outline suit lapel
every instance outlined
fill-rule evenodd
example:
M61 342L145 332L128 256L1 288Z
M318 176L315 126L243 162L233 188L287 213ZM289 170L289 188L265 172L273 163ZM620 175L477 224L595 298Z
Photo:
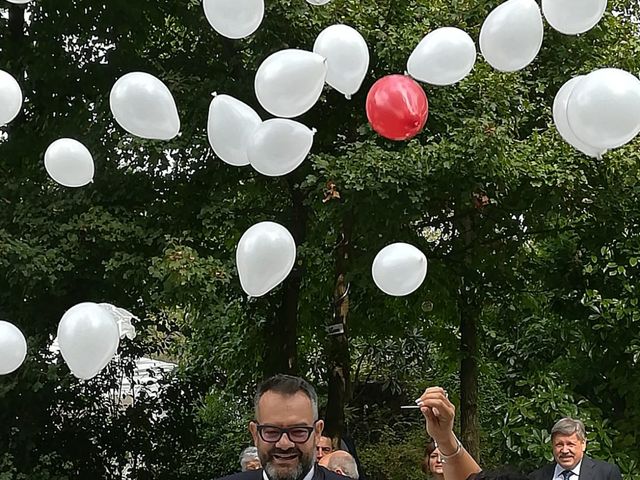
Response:
M594 470L595 464L589 457L584 456L581 464L580 471L579 480L595 480Z

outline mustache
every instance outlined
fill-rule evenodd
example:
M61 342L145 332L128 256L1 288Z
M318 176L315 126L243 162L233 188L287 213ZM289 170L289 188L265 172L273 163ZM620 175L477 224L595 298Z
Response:
M292 447L292 448L285 450L278 448L274 448L268 452L271 455L278 454L282 454L284 455L294 453L301 455L301 451L297 448L296 447Z

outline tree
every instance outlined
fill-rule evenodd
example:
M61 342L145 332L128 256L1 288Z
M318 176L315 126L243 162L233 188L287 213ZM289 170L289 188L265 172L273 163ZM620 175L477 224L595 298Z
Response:
M397 403L415 397L431 378L446 384L460 404L462 440L477 456L483 434L501 427L505 440L486 435L486 459L511 460L532 435L539 440L525 461L538 461L556 398L523 402L531 390L547 388L566 396L561 405L585 401L599 439L616 437L608 451L633 471L637 389L627 387L628 365L636 360L637 155L633 145L608 154L600 165L564 145L551 124L550 106L557 89L572 76L605 65L637 71L636 7L617 0L597 28L580 37L565 37L548 29L539 59L521 73L498 74L479 58L471 76L453 87L426 87L432 113L425 131L411 142L393 143L378 137L367 125L363 105L369 86L382 75L403 72L410 52L427 30L455 24L477 38L481 23L498 1L364 2L346 0L315 8L305 2L267 2L265 19L257 33L245 40L227 40L209 29L198 1L110 2L41 0L26 7L11 5L0 19L2 66L19 77L28 101L21 116L4 129L0 149L6 181L0 188L6 208L0 214L0 300L5 316L27 332L31 354L19 373L0 381L1 423L9 429L0 442L15 475L101 476L124 470L127 450L138 456L137 478L203 478L233 468L233 452L250 440L239 431L250 410L248 399L257 379L277 371L299 372L313 379L327 397L329 426L339 434L349 425L364 447L386 439L417 441L420 423L397 414ZM264 58L280 48L310 48L321 29L338 21L352 25L367 39L372 55L371 69L360 92L350 102L329 88L301 122L317 129L312 156L291 176L273 179L226 165L213 156L206 139L205 122L211 92L229 93L259 109L253 94L253 73ZM125 364L143 351L173 355L183 365L178 376L167 383L165 400L146 399L134 410L110 413L113 420L102 424L110 405L88 406L122 374L117 369L84 386L73 380L61 363L52 364L47 347L61 314L74 303L108 300L141 315L140 342L125 351ZM106 97L116 78L136 69L161 77L175 96L182 119L182 136L163 144L130 137L112 120ZM298 263L285 284L259 300L244 297L234 271L234 249L245 229L261 220L275 220L290 228L298 243ZM430 260L428 280L418 293L393 299L378 291L368 273L378 249L394 241L406 241L425 251ZM61 135L80 139L90 148L97 164L95 183L79 190L64 189L49 181L40 161L47 145ZM553 350L557 337L581 339L566 357ZM327 339L325 325L344 323L345 334ZM597 377L577 368L588 361L600 366ZM166 421L148 421L153 412L171 411ZM513 410L523 405L528 414L519 419ZM380 426L391 417L398 431ZM225 410L230 398L244 399ZM133 437L119 446L124 431ZM617 393L603 401L603 390Z

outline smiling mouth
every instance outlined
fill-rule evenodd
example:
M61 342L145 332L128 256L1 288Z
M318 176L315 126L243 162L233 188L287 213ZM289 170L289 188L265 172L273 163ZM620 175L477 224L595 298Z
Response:
M300 456L296 453L276 453L272 454L273 459L277 461L278 462L291 462L298 459L297 458Z

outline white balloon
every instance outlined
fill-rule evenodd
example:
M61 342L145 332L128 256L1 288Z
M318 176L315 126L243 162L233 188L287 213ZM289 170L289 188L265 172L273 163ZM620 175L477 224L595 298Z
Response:
M352 27L340 24L328 27L319 34L314 44L313 51L327 59L327 66L326 83L349 98L359 90L366 75L369 65L369 51L366 42L360 33Z
M96 375L111 361L117 350L120 339L118 325L115 317L104 308L92 302L84 302L76 305L68 310L63 316L58 327L58 340L62 356L73 374L80 379L90 379Z
M19 368L26 358L27 348L26 340L22 332L14 325L5 321L0 321L0 375L5 375L11 373Z
M243 166L250 164L247 154L247 147L252 134L262 122L260 116L248 105L228 95L216 95L210 104L207 129L209 142L217 156L225 162L234 166Z
M264 14L264 0L203 0L203 6L206 18L210 24L217 32L226 37L233 39L245 38L255 32L263 20Z
M86 185L92 181L94 174L94 164L92 156L88 149L81 143L73 139L67 138L61 138L50 144L45 153L44 158L44 163L46 170L52 179L63 186L72 187L80 187Z
M426 277L427 269L427 259L421 251L412 245L404 243L394 243L384 248L376 255L372 267L372 275L375 283L384 293L394 296L404 296L410 294L420 287Z
M314 5L324 5L330 2L332 0L307 0L308 3Z
M452 27L444 27L432 31L424 37L410 55L407 65L407 71L411 76L420 81L435 85L450 85L458 82L467 76L473 68L476 58L476 50L474 42L468 34L462 30Z
M7 124L13 120L18 114L22 108L23 96L20 86L13 76L2 70L0 70L0 126Z
M16 4L25 4L30 2L32 0L7 0L8 2Z
M572 130L569 125L567 115L567 102L575 86L585 76L577 76L566 82L559 90L555 97L553 105L553 117L555 126L563 139L575 148L590 157L600 158L607 150L596 148L581 141Z
M308 154L313 144L314 131L302 124L293 120L276 118L265 121L253 132L248 144L247 155L254 169L267 176L281 176L291 172L301 164Z
M288 276L292 269L296 258L296 247L294 239L288 230L280 224L268 221L255 224L244 233L239 242L236 253L236 263L242 288L249 295L253 297L259 297L265 294L279 284Z
M588 31L598 23L602 17L607 7L607 0L542 0L542 11L549 24L556 30L564 34L573 35L579 34Z
M580 140L599 149L611 149L624 145L633 139L640 131L640 80L633 75L623 70L611 68L595 70L579 81L574 87L567 104L567 114L569 126Z
M285 49L277 52L269 56L259 67L255 77L255 91L260 104L270 113L279 117L291 118L301 115L310 109L318 100L322 92L327 73L327 64L325 58L315 53L296 49Z
M174 138L178 134L180 127L180 121L175 101L169 90L164 83L152 75L142 72L131 72L118 79L112 88L110 95L110 104L111 110L117 122L128 132L141 138L167 140Z
M541 48L543 37L543 24L540 10L535 0L508 0L495 8L487 17L482 26L480 34L480 49L487 62L499 71L511 72L523 69L533 61Z

